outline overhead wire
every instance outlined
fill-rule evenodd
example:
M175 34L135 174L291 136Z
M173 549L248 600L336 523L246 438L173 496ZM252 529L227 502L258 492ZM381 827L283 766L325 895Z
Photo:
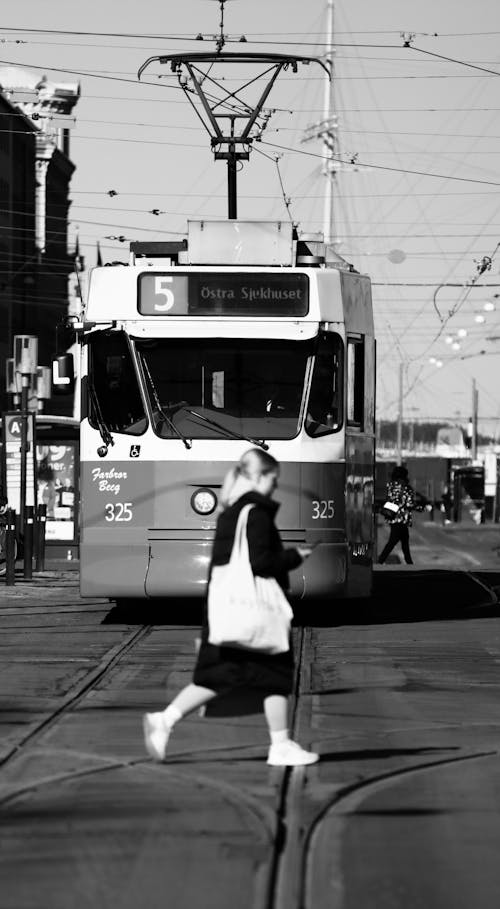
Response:
M465 67L472 68L476 70L497 76L500 76L500 71L494 70L480 66L476 64L460 60L421 48L417 47L410 43L409 48L415 52L423 54L441 60L459 65Z
M46 65L37 65L30 62L29 67L32 69L54 72L104 80L132 84L136 86L148 86L157 87L166 90L171 89L177 91L182 90L176 85L171 85L158 82L147 82L149 81L140 82L136 79L130 79L128 78L96 73L91 71L82 71L71 68L57 67ZM11 66L19 66L19 63L15 61L0 60L0 65Z
M378 97L373 89L371 79L367 79L366 82L378 120L387 129L385 113L379 109ZM389 239L387 227L387 216L395 207L396 203L393 201L388 213L384 213L384 217L380 219L380 209L373 207L373 213L376 221L382 228L382 235L385 242ZM399 178L399 182L406 190L406 198L408 198L409 192L414 190L417 180L413 179L407 174L400 172ZM389 135L389 142L394 156L397 163L401 166L402 163L399 156L399 151L396 147L393 135ZM398 337L397 344L402 361L405 362L405 369L408 370L408 356L404 353L401 342ZM359 60L358 64L367 78L365 63L358 49L357 53ZM388 324L392 337L393 344L395 343L393 327L389 320ZM383 272L387 275L387 268L385 260Z
M82 36L133 38L156 40L199 40L188 33L150 34L146 32L111 32L46 28L36 28L12 26L0 26L0 32L14 32L40 34L55 34L77 36ZM415 31L415 37L439 38L480 36L489 38L500 35L500 31L489 30L474 32L429 32ZM400 37L405 31L404 27L392 29L360 29L336 30L336 34L347 34L350 38L354 35L395 35ZM252 37L256 40L261 35L268 37L275 35L282 36L299 36L303 38L303 32L285 32L281 29L278 33L267 30L263 32L246 32L246 37ZM320 37L324 37L324 28L317 32L309 31L311 39L315 34ZM322 42L314 41L315 46ZM230 35L228 40L233 40Z
M358 159L355 162L337 158L333 159L341 164L351 164L358 169L362 167L368 169L381 170L391 172L413 174L415 175L441 179L449 179L461 182L470 183L476 183L483 185L500 186L500 181L491 181L480 179L452 176L426 171L419 171L410 169L379 165L368 163ZM319 153L309 152L280 144L262 140L263 144L292 153L304 155L324 160L325 156Z
M414 174L415 176L419 176L426 177L424 176L435 177L439 177L443 179L451 179L446 175L427 173L423 173L419 171L414 172L403 168L380 168L380 166L372 165L370 169L375 169L379 168L383 170L394 170L397 172L404 174ZM465 178L457 178L463 181L474 183L482 184L490 186L496 186L500 185L491 181L472 180ZM351 239L357 239L355 238L363 239L367 239L370 235L353 235ZM90 223L95 226L99 226L101 222L82 222L83 223ZM449 62L460 63L460 61L452 60L450 59L445 62ZM85 138L87 137L82 136L81 136L75 138ZM497 75L496 71L495 73L490 73L493 75ZM59 70L65 72L69 72L66 70ZM472 193L468 194L463 195L473 195ZM106 141L105 137L101 137ZM350 198L347 194L346 198ZM389 239L391 235L387 235ZM296 151L293 148L292 151ZM322 157L321 155L316 157ZM461 235L464 236L469 236L467 235Z
M420 318L428 307L430 302L427 302L421 307L419 311L414 317L406 326L406 332L413 328L418 319ZM436 235L436 245L440 250L443 261L446 261L447 258L444 250L442 246L438 241L438 235ZM451 275L449 270L445 280L450 280ZM478 91L476 88L475 93L477 97ZM426 218L427 224L431 223ZM452 268L451 273L456 269ZM419 202L420 207L422 212L422 207ZM469 245L472 246L472 243Z

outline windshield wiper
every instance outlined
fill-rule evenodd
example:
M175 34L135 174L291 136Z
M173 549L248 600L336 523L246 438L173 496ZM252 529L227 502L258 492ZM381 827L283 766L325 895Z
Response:
M144 357L142 355L141 358L142 364L148 377L153 395L155 405L162 419L161 422L165 422L173 433L180 439L181 439L187 450L191 449L192 444L176 426L170 416L166 414L160 402L157 390L154 383L148 366ZM160 420L157 425L161 425Z
M92 378L89 378L88 389L89 387L89 395L94 411L94 416L104 445L98 448L97 452L100 457L105 457L107 454L109 446L114 446L114 440L108 427L103 417L99 399Z
M227 434L229 436L233 438L247 441L264 449L268 451L269 447L264 440L258 440L243 434L238 433L218 422L213 420L198 412L185 406L184 411L200 419L207 424L212 426Z

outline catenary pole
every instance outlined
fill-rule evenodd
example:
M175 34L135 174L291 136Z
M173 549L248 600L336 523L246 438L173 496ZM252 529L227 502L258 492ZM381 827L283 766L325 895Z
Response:
M478 391L475 378L472 381L472 427L471 454L472 460L476 460L477 456L477 440L478 418Z
M404 368L403 362L400 362L399 367L399 385L398 408L397 435L397 462L400 466L402 462L402 440L403 418L403 390Z
M325 242L330 243L334 241L334 193L335 165L333 161L336 139L335 130L333 126L334 104L333 62L334 56L333 38L334 26L334 5L333 0L328 0L327 5L326 28L326 62L330 70L331 76L325 80L324 104L324 142L325 152L327 156L324 163L325 187L323 228Z

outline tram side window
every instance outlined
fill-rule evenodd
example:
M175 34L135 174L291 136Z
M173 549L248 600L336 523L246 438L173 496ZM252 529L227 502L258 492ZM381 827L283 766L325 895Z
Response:
M99 416L111 432L139 435L146 431L147 421L131 354L124 334L115 332L106 334L96 333L89 342L90 364L89 380L95 391L95 401L91 395L89 403L89 420L94 427L98 426ZM96 413L99 407L100 414Z
M342 363L343 357L342 341L339 335L324 332L319 338L316 352L305 424L308 435L316 437L334 433L340 429L343 421Z
M347 343L347 423L351 426L363 430L364 426L365 369L364 364L364 357L365 351L364 340L362 336L348 338Z

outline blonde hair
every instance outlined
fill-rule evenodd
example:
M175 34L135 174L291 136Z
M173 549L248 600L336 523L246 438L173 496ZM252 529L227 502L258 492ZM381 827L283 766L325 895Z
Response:
M237 464L226 474L221 491L220 498L221 507L226 508L231 505L244 494L254 489L262 475L279 472L279 462L272 456L261 449L253 448L244 453Z

